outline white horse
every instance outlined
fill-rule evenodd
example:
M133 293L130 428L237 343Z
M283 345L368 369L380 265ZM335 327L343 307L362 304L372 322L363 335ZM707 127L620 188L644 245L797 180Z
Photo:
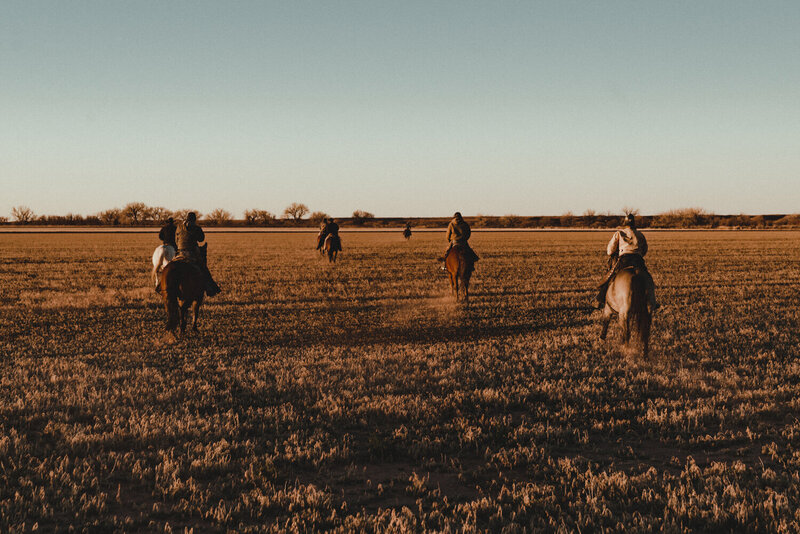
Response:
M153 254L152 259L153 268L152 271L152 280L157 290L158 288L159 276L162 270L176 255L176 251L174 247L170 245L161 245L156 248Z

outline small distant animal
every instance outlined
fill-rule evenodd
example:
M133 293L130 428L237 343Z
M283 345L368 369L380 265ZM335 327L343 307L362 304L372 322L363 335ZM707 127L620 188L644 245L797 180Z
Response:
M153 268L151 274L152 280L157 290L158 289L159 275L169 262L173 260L176 255L176 251L174 247L170 245L161 245L156 248L153 254L152 259Z
M606 338L610 322L615 313L618 317L618 321L622 329L622 337L624 345L629 345L632 331L635 330L641 343L643 356L647 357L649 353L649 340L651 331L652 317L647 305L648 280L645 274L630 266L618 272L608 286L603 314L603 320L600 338L604 340Z
M338 235L330 234L326 238L323 246L323 254L327 257L329 262L332 263L336 262L338 252L342 250L340 237Z
M463 296L465 303L468 303L469 297L469 283L474 267L474 260L472 255L468 253L461 245L454 245L448 252L445 258L445 266L450 278L451 288L457 302L459 299L460 290L463 290Z
M406 240L410 239L412 232L410 228L411 227L406 227L403 232L403 235Z
M185 332L188 320L189 308L193 309L192 329L198 332L198 321L200 309L205 295L206 281L206 275L196 263L180 257L168 263L161 273L158 289L162 296L167 314L166 330L173 333L179 325L181 333ZM207 258L207 243L205 245L198 247L198 261L204 268Z

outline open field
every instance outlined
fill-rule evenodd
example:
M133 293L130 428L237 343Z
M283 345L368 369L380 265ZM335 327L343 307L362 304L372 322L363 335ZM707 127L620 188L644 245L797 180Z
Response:
M309 234L209 234L209 264L225 292L204 305L200 334L173 341L164 338L165 313L148 279L154 234L0 234L0 531L56 530L129 531L412 530L574 531L697 530L799 531L800 527L800 232L649 232L649 261L664 307L655 318L652 360L646 361L597 340L599 315L588 306L604 266L603 250L610 233L483 233L475 234L472 244L480 256L469 308L454 304L435 259L444 249L443 234L417 234L407 243L397 234L344 233L340 263L331 266L316 256Z

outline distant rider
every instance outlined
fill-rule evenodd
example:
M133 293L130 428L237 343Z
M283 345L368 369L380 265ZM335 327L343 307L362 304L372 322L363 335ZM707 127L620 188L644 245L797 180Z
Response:
M159 238L165 246L171 246L177 252L176 236L176 232L177 228L174 222L173 217L169 217L166 224L162 227L159 233Z
M185 221L178 225L176 232L176 240L178 248L178 255L195 263L203 272L206 278L206 292L207 296L211 297L217 294L221 291L219 287L213 279L206 265L202 265L199 261L198 252L198 243L204 241L205 237L203 231L196 221L196 214L190 211Z
M411 237L412 233L411 227L411 223L407 222L405 226L405 228L403 232L403 236L407 239Z
M449 252L454 246L458 246L462 248L466 254L471 254L474 263L480 259L469 245L468 241L471 235L471 229L469 225L463 218L460 212L456 212L453 218L450 222L447 229L447 239L449 244L444 256L445 261ZM445 265L441 269L446 270Z
M648 305L652 313L659 308L655 295L655 284L645 264L644 257L649 249L645 236L637 229L634 214L628 214L623 222L623 228L615 232L607 246L607 252L610 268L599 287L599 291L596 297L595 308L602 309L605 305L606 295L610 282L619 271L629 267L635 267L645 274L648 280Z

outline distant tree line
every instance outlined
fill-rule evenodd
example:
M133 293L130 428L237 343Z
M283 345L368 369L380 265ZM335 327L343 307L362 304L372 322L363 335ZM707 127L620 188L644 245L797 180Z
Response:
M243 219L235 219L232 213L224 209L218 208L205 215L197 209L172 210L162 207L149 206L141 202L132 202L121 208L112 208L87 216L71 213L64 215L37 215L28 206L16 206L11 209L11 218L0 216L0 224L31 225L64 225L115 226L161 226L171 217L176 220L184 220L189 212L195 212L202 224L214 226L302 226L317 225L323 220L331 217L327 213L319 211L311 212L305 204L293 203L286 207L280 217L266 210L260 209L249 209L245 211ZM373 213L361 210L354 210L352 219L356 225L363 225L375 218Z
M65 215L37 215L27 206L17 206L11 209L11 217L0 216L0 224L28 225L89 226L156 226L164 224L170 216L179 221L185 218L190 211L194 211L205 226L289 227L294 226L315 226L331 216L321 211L312 211L303 203L293 203L286 207L280 216L263 209L249 209L245 211L243 219L235 219L232 213L219 207L206 215L195 209L172 210L162 207L152 207L140 202L132 202L121 208L113 208L88 216L69 213ZM636 214L640 228L673 228L678 229L701 228L744 228L748 229L771 228L800 228L800 214L778 215L717 215L698 208L677 209L654 215L638 215L638 210L626 208L622 212ZM620 225L621 213L597 213L590 209L579 215L568 212L558 216L523 216L512 214L500 216L479 215L465 218L474 228L613 228ZM441 227L449 221L449 217L416 218L378 217L367 211L359 209L353 211L352 216L338 219L341 224L362 227L395 227L409 222L418 227Z

